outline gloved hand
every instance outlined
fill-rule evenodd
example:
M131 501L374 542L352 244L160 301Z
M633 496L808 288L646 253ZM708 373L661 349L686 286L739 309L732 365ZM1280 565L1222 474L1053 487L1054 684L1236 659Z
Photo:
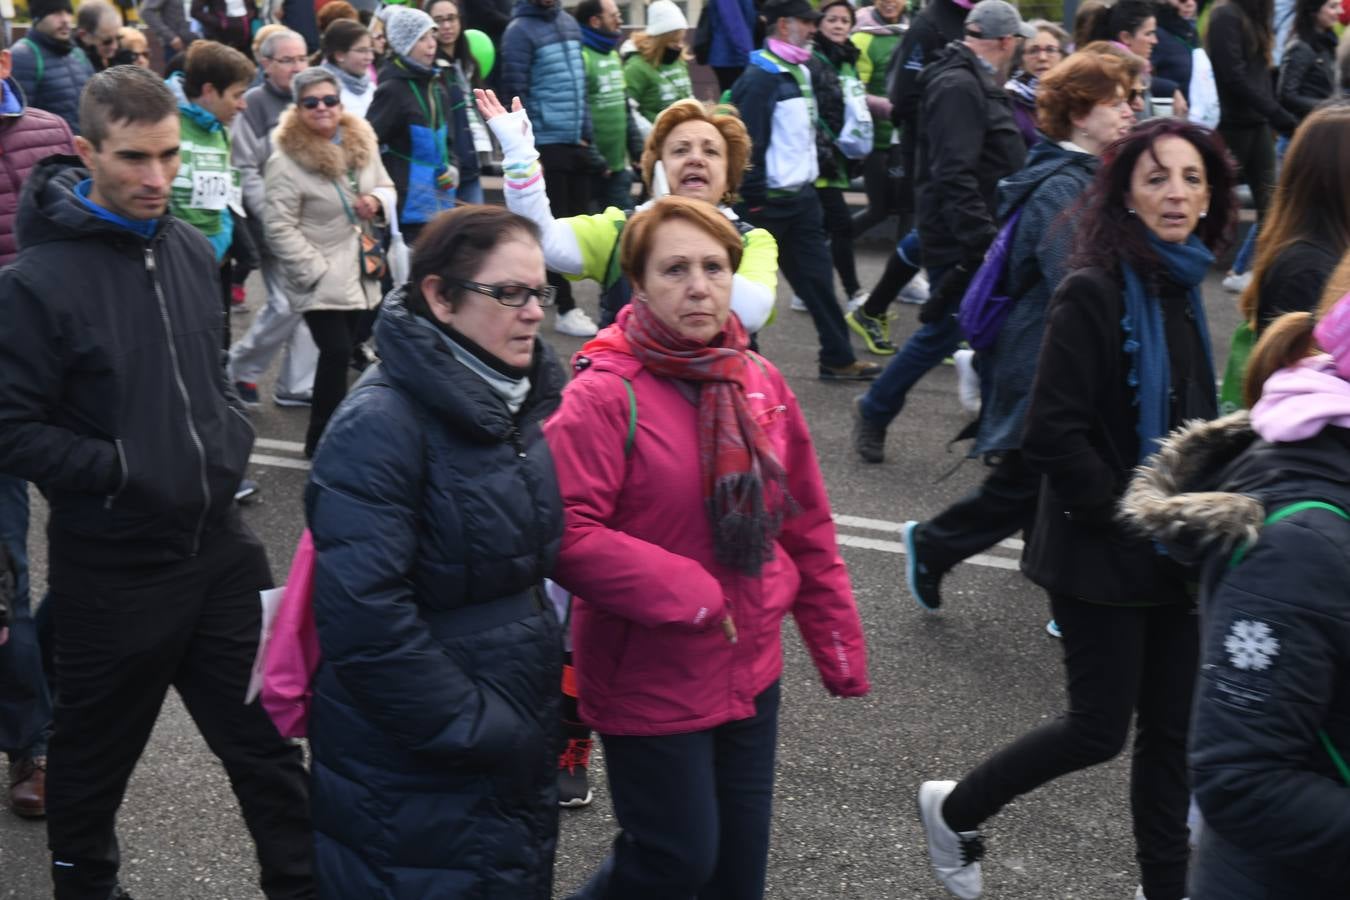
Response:
M920 307L919 319L922 324L931 324L941 321L945 316L956 314L959 310L960 303L976 273L983 263L987 243L977 248L967 248L963 258L936 286L931 293L929 300Z

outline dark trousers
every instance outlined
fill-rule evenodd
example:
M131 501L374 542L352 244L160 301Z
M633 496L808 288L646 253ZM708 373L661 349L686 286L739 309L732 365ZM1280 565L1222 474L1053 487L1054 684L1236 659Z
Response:
M86 570L78 561L53 557L50 567L50 596L55 618L55 661L59 684L49 756L47 818L56 900L106 900L116 882L120 856L113 824L129 778L151 734L169 686L175 687L207 744L223 764L257 849L263 891L270 900L313 897L307 779L300 750L283 740L259 703L243 704L257 647L261 620L258 590L272 584L264 547L236 518L205 538L199 555L170 565L126 570Z
M1276 177L1276 158L1274 136L1268 125L1229 125L1221 122L1218 130L1239 166L1241 180L1249 186L1259 221L1263 221L1273 193Z
M8 751L11 760L45 755L52 717L51 700L44 668L39 637L31 606L27 550L29 518L28 484L20 478L0 475L0 538L14 563L17 573L9 641L0 647L0 750Z
M768 200L763 206L744 209L744 216L751 224L769 230L778 244L778 262L792 289L805 303L815 325L820 344L819 361L822 366L841 367L851 365L856 359L850 342L849 331L835 293L830 260L823 251L827 244L821 207L814 187L807 187L793 197Z
M1051 595L1051 611L1062 632L1069 707L1065 715L1035 729L992 755L964 777L944 803L944 817L955 830L972 830L1015 798L1063 775L1113 759L1124 748L1132 719L1137 716L1137 732L1133 749L1130 792L1137 857L1144 893L1151 900L1178 900L1185 896L1188 858L1186 740L1198 654L1197 615L1185 606L1123 607L1094 604L1063 595Z
M845 295L850 298L860 290L853 248L853 220L841 188L818 188L817 192L822 210L824 226L829 242L833 265L841 280Z
M965 496L934 517L922 523L918 536L925 562L933 568L944 571L1020 531L1029 535L1036 513L1040 476L1026 465L1019 451L1014 450L1003 453L987 473L985 480Z
M863 211L855 215L852 220L853 233L860 237L874 227L882 223L896 210L895 195L896 189L890 173L890 151L886 149L874 150L864 159L863 170L863 179L868 205Z
M944 315L938 322L925 324L915 331L896 355L890 361L880 377L876 379L860 401L860 412L867 421L881 427L887 427L902 410L909 390L926 374L955 352L964 336L961 331L957 315ZM933 292L939 290L942 282L955 266L949 264L929 265L929 277Z
M601 870L572 900L757 900L763 896L769 844L779 695L777 682L756 698L756 716L695 733L653 737L602 736L614 811L622 830Z
M234 266L228 258L221 263L218 274L221 296L223 317L222 322L222 347L228 353L232 343L231 323L233 274Z
M735 82L744 71L744 66L736 66L728 67L714 66L713 69L718 85L719 95L724 92L731 89Z
M545 180L545 188L553 216L559 219L587 214L591 193L591 174L585 164L581 146L565 144L546 144L538 147ZM550 271L547 282L558 290L556 302L558 314L565 314L575 307L570 282L561 275Z
M305 456L312 456L328 422L347 392L349 367L356 338L365 310L318 310L304 313L304 318L319 351L313 388L310 419L305 442Z

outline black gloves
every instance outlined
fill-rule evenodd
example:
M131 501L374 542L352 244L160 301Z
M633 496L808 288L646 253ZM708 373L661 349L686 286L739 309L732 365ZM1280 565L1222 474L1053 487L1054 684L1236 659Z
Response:
M919 312L919 321L924 324L931 324L941 321L946 315L953 315L958 312L960 303L976 273L983 262L984 248L968 251L964 259L949 271L931 292L929 300L922 305Z

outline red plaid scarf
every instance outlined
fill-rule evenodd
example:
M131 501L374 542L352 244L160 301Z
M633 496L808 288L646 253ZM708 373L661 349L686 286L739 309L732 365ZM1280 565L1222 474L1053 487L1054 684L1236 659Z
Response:
M716 558L722 563L750 575L757 575L771 554L786 511L794 506L786 486L786 474L766 435L749 408L744 392L748 368L757 364L747 353L748 336L736 315L729 316L721 334L706 345L681 336L657 319L646 303L635 301L616 320L636 357L648 371L699 385L698 434L704 500L713 525Z

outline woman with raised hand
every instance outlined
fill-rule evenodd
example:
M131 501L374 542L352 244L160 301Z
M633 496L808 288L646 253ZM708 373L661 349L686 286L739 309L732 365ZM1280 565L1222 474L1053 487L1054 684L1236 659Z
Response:
M1331 106L1312 113L1302 123L1288 149L1267 220L1258 239L1252 282L1241 296L1241 312L1258 337L1282 313L1312 310L1336 265L1350 248L1350 172L1345 164L1350 155L1350 106Z
M750 138L734 109L724 105L710 107L690 98L674 103L658 117L645 143L640 163L646 188L656 198L668 193L712 203L743 237L744 255L733 279L732 308L747 331L753 334L765 325L772 313L777 283L777 244L770 232L739 220L731 207L750 159ZM611 324L632 293L620 265L619 248L628 215L614 206L599 214L555 219L551 212L529 118L517 98L509 114L492 91L476 90L478 106L503 148L503 189L507 207L535 222L541 229L547 267L575 280L590 279L601 284L601 325Z
M573 625L581 714L602 736L615 815L623 832L611 856L578 898L680 900L699 895L754 900L763 896L771 819L783 618L793 615L827 690L837 696L860 696L870 688L862 630L809 431L796 399L774 365L748 349L748 335L731 309L733 275L744 253L743 240L726 217L708 203L667 196L633 217L624 230L621 253L635 301L575 357L576 375L546 428L566 509L563 546L553 578L576 596Z
M347 391L347 372L361 318L380 302L380 276L367 268L362 245L363 236L376 239L372 226L383 220L383 203L394 199L394 184L381 162L377 139L367 122L343 110L339 80L325 68L313 67L296 74L291 84L295 105L283 113L272 139L273 151L266 164L264 225L270 249L278 260L292 310L303 315L319 352L304 451L306 458L312 457L330 418Z
M1245 383L1250 409L1210 423L1196 423L1174 433L1136 477L1121 509L1129 521L1180 557L1192 561L1201 579L1201 663L1189 749L1191 780L1204 821L1193 866L1190 895L1193 900L1341 900L1350 884L1350 763L1350 617L1350 483L1350 296L1329 289L1318 310L1289 313L1274 321L1253 350Z
M1024 461L1043 478L1035 522L1021 565L1026 576L1046 590L1063 639L1069 709L1062 717L1034 729L977 765L959 781L927 781L919 789L920 814L935 875L958 898L975 898L982 892L980 826L1016 798L1056 778L1115 758L1137 721L1130 784L1142 899L1180 900L1187 895L1189 793L1185 753L1198 648L1197 619L1185 569L1117 520L1117 505L1135 467L1152 455L1169 431L1187 421L1217 416L1215 378L1200 284L1230 235L1237 212L1234 175L1221 141L1210 130L1169 117L1142 123L1106 150L1081 216L1070 271L1051 298L1021 444Z
M313 606L323 658L315 677L310 732L317 895L328 900L415 900L470 897L550 900L557 835L556 763L561 642L559 624L541 589L561 544L562 512L553 463L540 423L557 408L565 373L537 332L552 297L534 224L499 207L470 206L441 215L424 229L412 255L412 280L386 297L374 328L382 353L337 413L315 459L304 500L316 551Z

